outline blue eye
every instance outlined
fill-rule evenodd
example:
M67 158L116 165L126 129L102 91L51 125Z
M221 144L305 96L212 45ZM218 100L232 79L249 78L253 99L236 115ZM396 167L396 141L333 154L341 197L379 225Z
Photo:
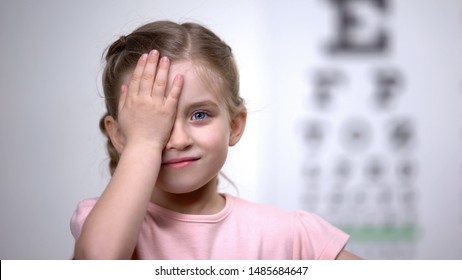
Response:
M199 111L200 112L196 112L192 115L191 119L194 120L203 120L207 118L208 116L209 115L205 112Z

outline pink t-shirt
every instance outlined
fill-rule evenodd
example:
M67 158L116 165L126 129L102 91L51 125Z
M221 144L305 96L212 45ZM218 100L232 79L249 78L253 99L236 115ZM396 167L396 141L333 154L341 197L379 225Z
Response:
M334 259L346 244L349 236L314 214L302 211L298 211L289 213L276 208L250 202L225 194L226 202L224 209L218 213L210 215L193 215L177 213L154 204L149 204L134 254L134 258L139 259L248 259L252 260L263 259ZM83 223L96 202L96 199L86 199L79 204L71 219L71 231L76 240L79 237Z

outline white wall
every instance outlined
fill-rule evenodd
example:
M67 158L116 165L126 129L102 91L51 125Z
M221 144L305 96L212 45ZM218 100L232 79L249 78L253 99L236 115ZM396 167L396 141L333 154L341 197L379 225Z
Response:
M251 200L271 203L287 209L301 208L318 212L337 223L339 216L307 204L305 199L307 182L301 173L309 157L309 163L325 168L341 155L351 156L334 142L327 151L306 155L306 148L300 131L306 120L322 118L331 128L332 135L336 135L338 128L353 112L366 117L375 125L383 127L386 120L399 116L409 116L418 126L418 143L410 154L418 165L418 176L413 183L418 198L413 210L418 213L413 224L419 228L417 236L403 250L402 258L462 258L462 244L458 237L462 234L462 116L459 108L462 104L461 3L457 0L433 1L394 1L393 15L385 17L387 28L392 29L395 46L391 55L379 58L333 58L322 51L323 46L333 35L335 17L325 0L295 1L202 1L172 0L154 1L141 0L131 1L59 1L5 0L0 3L0 83L1 87L0 116L0 259L67 259L72 253L73 241L69 228L69 219L78 201L97 195L102 191L108 179L103 138L98 129L98 122L104 108L100 92L101 58L104 48L119 36L150 20L195 21L209 26L233 47L241 73L243 97L247 100L250 114L246 133L241 143L232 151L224 171L238 186L240 195ZM376 67L392 65L403 72L406 85L398 105L384 114L370 110L360 92L367 91L366 76ZM343 104L328 111L317 112L308 101L314 90L311 75L322 68L341 69L355 82L343 90ZM367 257L388 258L373 242L354 246ZM375 139L374 146L361 156L352 158L359 166L368 160L367 153L382 155L388 151ZM391 153L389 160L394 163L400 157ZM383 136L384 128L375 135ZM328 179L320 184L328 185Z

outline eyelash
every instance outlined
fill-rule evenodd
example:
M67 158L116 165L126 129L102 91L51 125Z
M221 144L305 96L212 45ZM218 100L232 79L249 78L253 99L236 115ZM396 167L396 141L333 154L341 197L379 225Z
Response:
M191 117L191 120L195 121L199 121L207 119L210 115L208 115L210 114L204 111L196 111L198 112L194 112ZM199 114L203 117L201 118L197 118L198 113Z

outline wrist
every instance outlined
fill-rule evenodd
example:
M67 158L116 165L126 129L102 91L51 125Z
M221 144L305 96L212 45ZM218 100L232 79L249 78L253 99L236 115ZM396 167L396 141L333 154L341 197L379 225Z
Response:
M117 171L123 170L132 174L139 174L147 172L151 175L155 175L157 177L152 171L160 168L162 160L162 150L149 145L142 145L133 143L129 145L125 145L120 156L120 159L116 170L114 173L116 175Z
M127 151L140 151L146 153L162 153L164 147L165 146L159 143L147 141L127 141L123 147L121 154L122 152L122 154L126 152Z
M154 143L138 142L128 142L123 148L121 154L121 156L125 156L132 155L135 157L140 158L161 158L162 156L163 147L160 145Z

